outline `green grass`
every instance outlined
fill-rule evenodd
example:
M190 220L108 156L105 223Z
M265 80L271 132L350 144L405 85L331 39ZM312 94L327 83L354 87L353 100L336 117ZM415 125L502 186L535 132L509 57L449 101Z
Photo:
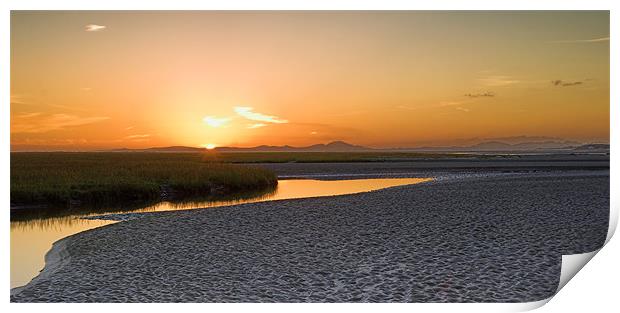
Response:
M469 154L447 153L430 153L408 152L218 152L210 151L203 154L205 161L231 163L285 163L289 162L308 163L337 162L386 162L409 161L417 159L461 158L474 156Z
M37 204L41 203L66 205L71 199L92 204L149 201L160 198L161 192L160 186L166 185L178 196L187 196L208 195L213 193L224 194L243 191L254 191L271 188L277 185L277 176L272 172L263 168L233 164L224 164L205 159L203 154L195 153L73 153L56 152L52 153L11 153L10 167L11 171L11 203L17 205Z

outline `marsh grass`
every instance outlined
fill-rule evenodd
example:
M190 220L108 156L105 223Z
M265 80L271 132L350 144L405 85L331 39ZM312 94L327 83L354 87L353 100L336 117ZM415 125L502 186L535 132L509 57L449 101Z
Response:
M180 197L205 195L216 193L223 194L244 191L254 191L277 186L277 176L272 172L263 168L233 164L223 164L205 160L203 154L195 153L79 153L52 152L48 153L11 153L11 205L43 203L58 205L64 205L74 201L93 204L133 202L145 202L160 198L162 186L173 191Z
M144 212L155 211L157 205L162 202L158 198L157 200L132 202L114 203L104 202L72 207L51 205L27 207L21 209L11 210L11 227L27 227L33 223L43 227L59 223L64 224L71 223L76 216L82 216L92 214L109 214L135 212ZM216 194L187 196L177 199L171 199L166 201L171 208L185 209L189 206L196 207L206 207L211 206L206 204L218 203L222 205L232 205L244 202L249 200L264 199L275 193L277 187L273 186L258 190L246 191L236 191L225 194Z

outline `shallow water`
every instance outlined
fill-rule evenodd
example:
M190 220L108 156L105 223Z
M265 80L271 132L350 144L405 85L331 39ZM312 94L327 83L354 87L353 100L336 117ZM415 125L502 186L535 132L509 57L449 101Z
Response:
M44 266L44 256L50 249L53 243L65 237L90 229L114 223L114 221L94 220L81 219L88 216L101 215L100 212L89 213L85 210L80 210L87 213L79 213L56 217L35 218L16 221L11 221L11 288L22 286L28 283ZM177 202L171 202L165 201L137 209L103 209L107 213L150 212L191 209L196 208L214 207L254 202L276 200L348 194L369 191L396 186L418 183L431 180L427 178L389 178L387 179L369 179L335 180L331 181L306 179L280 180L277 189L269 193L248 198L243 198L234 200Z

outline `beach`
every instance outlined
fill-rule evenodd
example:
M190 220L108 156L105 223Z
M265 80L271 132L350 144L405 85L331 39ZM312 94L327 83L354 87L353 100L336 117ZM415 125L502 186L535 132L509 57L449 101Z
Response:
M120 219L125 221L73 235L57 242L48 254L44 272L10 297L12 302L528 302L546 299L555 293L559 280L562 255L589 252L601 248L607 234L609 215L609 171L601 165L557 169L552 167L523 167L491 171L454 169L449 171L394 170L394 164L334 165L273 164L278 175L326 177L330 179L351 178L350 174L361 176L405 176L436 177L434 181L356 194L254 203L226 207L170 212L127 214ZM412 168L416 164L396 163L397 168Z
M522 10L482 11L445 8L441 10L347 7L336 10L269 9L211 10L190 5L182 10L151 9L83 11L63 5L59 10L18 9L5 13L10 34L6 99L10 99L4 127L10 152L5 154L6 200L10 216L10 303L264 303L522 303L498 307L531 309L549 301L611 238L617 225L617 209L611 206L611 125L618 121L612 116L610 22L610 10ZM589 284L596 291L611 288L597 282Z

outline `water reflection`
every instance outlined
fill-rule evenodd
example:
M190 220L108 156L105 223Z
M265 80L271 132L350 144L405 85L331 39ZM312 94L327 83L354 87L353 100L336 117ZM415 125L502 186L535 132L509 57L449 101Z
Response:
M53 243L68 236L90 229L114 223L113 221L95 220L87 220L76 218L69 220L64 220L59 224L56 219L50 219L36 222L36 224L20 223L21 227L14 227L15 222L11 222L10 248L11 288L24 285L37 275L40 270L44 267L44 256L50 249Z
M130 205L122 207L87 207L53 210L48 209L26 210L11 213L11 288L24 285L37 275L44 265L44 256L51 247L53 243L63 238L79 232L114 223L113 221L93 220L87 220L81 218L108 213L151 212L213 207L265 201L348 194L375 190L394 186L419 183L431 179L423 178L392 178L388 179L362 179L329 181L319 180L280 180L276 189L250 194L237 194L223 198L210 197L199 199L195 198L184 201L167 201L137 206Z
M67 227L79 222L81 218L91 216L110 214L134 212L147 212L164 211L208 207L231 205L250 202L263 201L270 198L276 192L276 188L262 190L257 192L243 192L222 196L195 197L181 200L171 201L155 201L144 203L131 203L123 205L96 206L92 205L86 206L74 206L70 208L39 207L32 209L11 210L11 229L16 228L27 228L31 229L38 228L45 229L57 227Z

